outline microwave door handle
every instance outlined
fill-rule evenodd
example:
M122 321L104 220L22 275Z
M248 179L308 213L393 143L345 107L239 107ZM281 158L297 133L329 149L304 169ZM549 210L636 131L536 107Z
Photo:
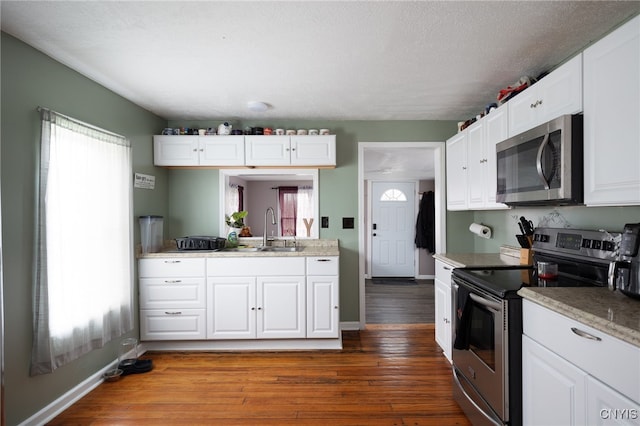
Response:
M537 154L536 161L536 166L538 174L543 183L546 190L550 189L550 185L544 174L544 171L542 165L542 158L544 150L549 141L549 133L546 133L542 142L539 147Z

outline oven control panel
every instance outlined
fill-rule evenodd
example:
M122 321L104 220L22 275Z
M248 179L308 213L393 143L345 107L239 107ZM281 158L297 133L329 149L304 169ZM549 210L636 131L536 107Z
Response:
M604 231L584 230L561 228L536 228L533 237L533 250L547 253L570 254L606 260L615 260L618 255L621 238L621 233Z

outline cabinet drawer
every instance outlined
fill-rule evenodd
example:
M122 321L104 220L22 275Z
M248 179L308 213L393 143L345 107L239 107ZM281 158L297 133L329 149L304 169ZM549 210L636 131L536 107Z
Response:
M140 328L141 340L192 340L205 339L206 335L205 322L206 317L205 313L205 309L164 309L160 310L140 310Z
M339 275L339 257L335 256L321 256L319 257L310 257L306 258L307 275Z
M235 257L231 258L207 258L207 276L213 277L220 276L280 276L305 275L305 257Z
M589 326L552 311L528 300L523 300L523 333L596 378L630 398L636 401L640 400L640 349L625 342ZM598 339L596 340L581 336L575 333L585 333Z
M139 277L182 277L205 276L205 258L155 258L153 259L139 259Z
M435 260L435 277L440 281L449 286L451 285L451 278L453 266L439 260Z
M146 278L140 279L140 308L147 309L176 308L204 308L206 303L205 290L205 278L200 278L188 277L186 278Z

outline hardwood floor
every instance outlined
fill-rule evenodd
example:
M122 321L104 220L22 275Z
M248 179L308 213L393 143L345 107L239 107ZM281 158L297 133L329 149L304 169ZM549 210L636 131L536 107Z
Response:
M434 280L416 280L417 285L407 285L397 284L393 285L373 284L372 280L365 280L366 324L418 324L433 323L435 318L434 299Z
M343 332L343 351L287 352L162 352L148 353L143 357L153 359L154 369L149 373L125 376L118 382L104 383L53 420L49 425L466 425L470 424L452 398L451 368L434 341L433 324L409 325L369 325L366 330Z

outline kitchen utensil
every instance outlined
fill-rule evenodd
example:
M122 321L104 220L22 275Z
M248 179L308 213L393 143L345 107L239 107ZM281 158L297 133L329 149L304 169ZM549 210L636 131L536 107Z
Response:
M534 233L534 228L533 223L529 220L527 220L524 216L520 216L520 223L522 227L523 233L526 235L533 235Z
M531 247L529 241L525 235L516 235L516 237L519 243L522 248L529 248Z

